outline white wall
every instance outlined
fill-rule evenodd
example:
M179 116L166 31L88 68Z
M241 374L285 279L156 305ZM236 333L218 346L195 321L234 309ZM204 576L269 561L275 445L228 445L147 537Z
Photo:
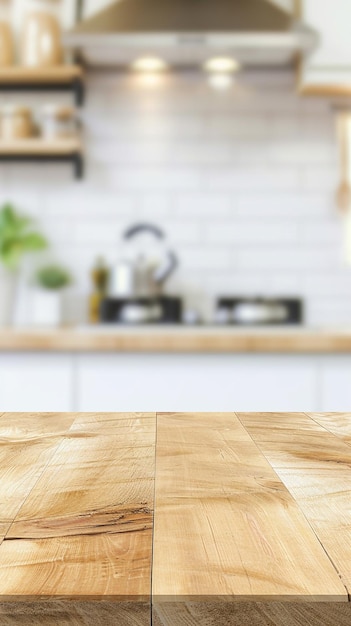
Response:
M268 0L273 4L275 4L281 8L289 12L294 12L294 11L296 4L296 0Z
M276 72L240 76L236 87L226 93L216 93L199 73L165 76L158 87L142 86L136 77L99 72L89 76L87 104L82 113L86 131L87 173L83 183L74 182L69 165L0 166L0 200L12 199L22 208L39 217L57 252L75 270L76 287L84 299L89 289L88 271L96 255L102 252L111 263L120 254L119 237L124 226L139 219L154 221L166 229L181 258L181 268L171 287L187 294L188 302L209 310L207 295L232 293L302 295L308 300L308 321L312 324L348 323L351 318L351 270L342 264L340 220L335 204L335 192L339 177L334 113L328 103L318 99L306 100L295 95L294 77ZM23 101L34 105L40 101L37 97L23 95ZM8 95L1 101L14 99Z

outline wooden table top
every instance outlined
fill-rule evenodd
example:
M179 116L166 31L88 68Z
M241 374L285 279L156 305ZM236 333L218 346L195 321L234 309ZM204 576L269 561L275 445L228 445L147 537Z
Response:
M114 353L249 353L277 354L281 353L294 354L351 354L351 329L338 330L324 329L311 329L303 327L282 328L243 328L207 326L192 327L178 326L121 327L120 326L93 326L52 329L39 328L5 329L0 330L0 352L26 352L30 351L47 352L65 352L80 353L91 352Z
M351 414L245 414L241 413L213 414L137 413L129 414L48 414L0 413L0 623L6 625L112 626L117 623L126 626L193 626L262 625L285 626L350 626L351 617Z

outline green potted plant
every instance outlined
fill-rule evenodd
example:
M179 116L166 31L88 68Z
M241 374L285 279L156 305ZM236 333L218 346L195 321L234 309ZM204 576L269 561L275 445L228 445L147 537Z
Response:
M37 272L35 278L36 288L34 292L34 297L32 310L33 312L33 320L35 324L47 326L57 326L61 323L62 307L62 293L63 289L70 285L72 281L71 273L60 265L52 264L40 268Z
M18 213L12 204L8 203L0 207L0 326L6 326L12 323L17 280L22 260L26 254L40 251L47 247L47 241L40 233L32 229L33 221L29 218Z

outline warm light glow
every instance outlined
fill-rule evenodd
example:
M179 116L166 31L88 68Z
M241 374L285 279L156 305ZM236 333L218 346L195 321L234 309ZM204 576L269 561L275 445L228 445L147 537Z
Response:
M156 57L141 57L135 61L132 65L132 69L136 71L143 72L150 72L150 73L163 71L167 69L167 65L165 61L160 58Z
M210 59L205 63L204 68L207 71L213 73L221 73L219 74L228 73L232 73L238 71L240 67L239 63L234 59L229 57L219 57Z
M159 73L150 73L144 72L146 73L141 73L136 77L137 81L137 85L142 88L151 89L156 89L160 87L164 84L164 77Z
M208 81L211 87L219 91L223 91L227 90L232 86L234 82L233 77L229 74L213 74L209 76Z

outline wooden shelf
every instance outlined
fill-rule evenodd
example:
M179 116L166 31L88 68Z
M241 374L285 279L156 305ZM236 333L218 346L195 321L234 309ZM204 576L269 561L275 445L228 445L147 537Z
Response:
M54 155L58 154L62 155L66 155L82 151L82 146L81 142L78 138L47 140L39 138L31 138L27 139L12 141L6 141L0 140L0 155L42 155Z
M28 139L12 141L4 141L0 140L0 162L4 163L15 162L71 162L74 168L76 178L80 180L83 176L83 164L82 146L81 141L77 138L72 139L50 140L46 140L39 138L32 138Z
M28 68L20 66L13 66L0 69L0 91L73 91L77 105L82 105L84 101L84 76L82 68L78 65L60 65L60 66L44 68Z

